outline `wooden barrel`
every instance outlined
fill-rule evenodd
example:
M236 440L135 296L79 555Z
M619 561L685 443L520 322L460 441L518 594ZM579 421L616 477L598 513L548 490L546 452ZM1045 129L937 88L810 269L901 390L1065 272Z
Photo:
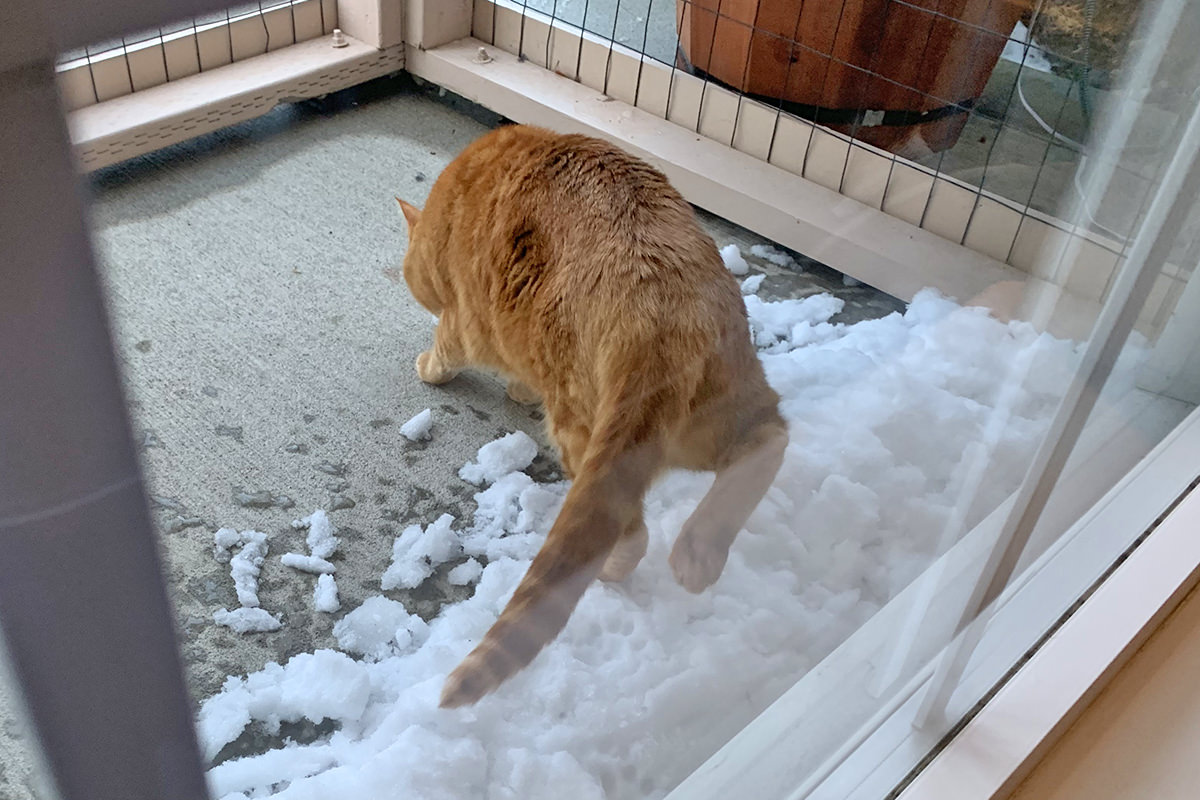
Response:
M773 105L782 102L785 110L891 151L914 157L952 147L966 122L967 112L980 96L1016 22L1031 9L1032 0L816 0L677 0L677 22L680 33L680 56L694 72Z

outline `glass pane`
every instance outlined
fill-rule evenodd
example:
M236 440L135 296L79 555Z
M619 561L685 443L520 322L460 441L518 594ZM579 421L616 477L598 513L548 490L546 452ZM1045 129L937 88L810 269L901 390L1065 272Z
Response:
M970 607L983 565L1040 453L1074 384L1104 309L1131 296L1122 279L1195 103L1194 20L1175 26L1162 63L1146 67L1149 43L1129 51L1128 27L1155 23L1154 14L1127 13L1117 33L1095 22L1090 56L1052 9L1035 21L1027 4L872 4L860 27L829 36L830 4L541 0L502 7L526 21L549 16L649 57L634 70L619 47L605 58L606 75L636 74L638 92L660 78L681 114L720 127L724 107L735 111L723 144L763 140L772 163L847 196L841 225L800 253L701 211L697 222L732 274L711 277L745 305L749 340L789 431L781 465L726 554L673 549L682 529L699 530L740 502L735 471L683 470L718 463L665 459L655 486L611 514L644 516L647 556L625 580L590 585L564 627L528 665L466 711L437 708L445 679L496 621L559 516L572 486L545 408L518 404L487 372L468 370L439 386L422 384L412 365L431 344L434 322L402 280L407 237L390 195L423 205L438 174L496 120L392 81L295 107L98 173L94 218L122 364L172 583L207 764L216 795L522 797L545 792L594 798L739 797L753 774L756 797L836 796L825 778L861 764L846 757L921 686ZM1005 586L1018 587L1072 538L1092 507L1195 408L1194 224L1173 245L1075 448ZM918 225L875 251L931 285L900 300L818 261L892 226L870 207ZM1091 549L1095 563L1043 608L1048 621L1061 614L1142 532L1135 529ZM928 259L968 263L999 277L949 298L908 244L919 236ZM979 652L1001 676L1047 628L1033 618L1007 646ZM603 230L623 205L591 218L573 196L554 196L552 221L586 217L583 232ZM629 321L636 300L609 308L587 296L597 338ZM1130 117L1135 77L1154 87ZM495 244L473 240L462 261ZM581 260L605 249L603 238L581 250ZM656 309L665 326L680 309Z

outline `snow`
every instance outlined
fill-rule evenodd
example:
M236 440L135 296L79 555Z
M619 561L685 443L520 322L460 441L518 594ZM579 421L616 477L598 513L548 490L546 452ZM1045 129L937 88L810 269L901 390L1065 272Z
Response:
M325 613L333 613L339 610L341 605L338 595L338 589L334 577L330 574L322 574L318 578L314 591L314 606L316 610Z
M265 533L250 530L239 532L232 528L222 528L214 533L214 556L221 561L228 559L237 597L240 607L233 610L219 609L213 613L214 623L227 627L240 634L275 631L282 626L281 620L260 607L258 595L258 579L268 548L268 541ZM231 557L230 552L234 547L240 547L239 551Z
M399 650L405 650L416 644L423 643L429 632L429 626L418 616L409 614L401 603L381 596L376 596L367 600L337 623L333 631L340 647L345 651L377 660L383 659Z
M733 275L738 276L746 275L749 270L749 266L742 255L737 244L732 243L722 247L719 251L725 266Z
M403 424L400 429L400 433L409 440L413 442L431 439L432 417L431 409L427 408L416 415Z
M524 432L516 431L481 447L477 454L476 461L465 465L459 472L459 477L468 482L478 486L492 483L501 477L512 472L525 469L532 463L538 452L536 442Z
M371 683L366 666L342 653L327 649L295 656L284 666L271 662L263 669L244 678L228 676L220 693L202 704L197 723L206 758L212 759L220 750L213 743L233 741L252 720L260 721L268 731L278 731L281 722L295 722L305 718L319 723L326 718L347 722L361 718L369 700Z
M232 528L222 528L214 533L214 555L220 561L228 560L239 604L247 608L254 608L260 606L257 594L259 574L268 549L266 534L254 531L239 532ZM231 556L230 552L235 547L240 547L239 553Z
M279 558L283 565L319 576L314 589L313 601L315 610L326 613L333 613L340 609L337 587L332 576L336 571L336 566L328 560L338 549L340 542L326 511L318 509L307 517L295 520L291 524L294 529L309 529L305 539L311 555L288 553Z
M283 565L302 571L317 574L330 574L336 572L336 567L331 562L313 555L305 555L294 553L283 554L280 559Z
M753 294L758 291L766 276L762 274L758 274L749 277L742 281L740 286L742 294Z
M221 528L214 533L214 554L217 559L223 561L227 561L230 557L230 550L234 547L241 545L243 542L242 534L235 529L231 528Z
M459 555L462 549L459 537L450 527L454 521L454 517L445 513L438 520L423 528L419 525L410 525L394 540L392 562L383 575L381 583L383 589L415 588L431 575L437 566Z
M829 318L843 309L844 301L827 294L817 294L800 299L788 299L772 302L765 301L754 295L745 296L745 302L750 322L752 339L757 347L772 355L786 353L809 344L832 342L841 336L841 328L828 322Z
M781 267L789 268L795 266L795 261L790 255L771 246L761 244L757 244L750 247L750 253L755 256Z
M231 611L224 609L220 609L214 612L213 617L216 624L231 628L235 632L243 634L258 632L268 632L278 630L282 625L281 620L264 609L256 607L241 607Z
M317 509L310 516L292 523L297 528L307 527L309 531L306 538L306 542L313 556L324 559L328 559L336 552L339 542L326 512L321 509Z
M482 564L476 558L471 558L452 569L447 575L448 581L453 585L466 585L477 582L482 574L483 570Z
M215 794L302 800L330 797L383 798L542 797L619 800L662 797L911 581L933 559L940 535L967 484L967 469L999 413L1009 419L996 439L982 489L971 501L964 525L971 527L1015 489L1080 357L1080 347L923 291L904 313L846 326L831 322L842 302L826 295L774 302L746 295L750 329L792 435L779 476L735 543L722 577L706 592L692 596L676 584L665 561L675 535L714 479L708 474L668 472L646 496L649 553L626 583L591 585L561 634L524 670L472 707L449 712L436 707L443 680L492 624L529 565L561 506L567 483L539 484L522 472L537 452L528 436L512 434L485 446L463 476L481 486L473 519L442 518L406 529L396 540L383 588L416 587L441 564L471 558L449 571L458 580L479 571L472 597L443 607L428 624L394 600L377 595L349 612L333 629L340 653L321 650L228 682L200 711L200 738L210 759L249 725L276 726L282 720L333 718L340 728L327 737L221 763L209 772ZM1116 385L1132 380L1131 348L1118 364Z

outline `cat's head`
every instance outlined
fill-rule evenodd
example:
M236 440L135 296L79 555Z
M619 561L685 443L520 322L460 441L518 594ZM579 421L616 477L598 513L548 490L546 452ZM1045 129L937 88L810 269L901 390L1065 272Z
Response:
M419 303L434 314L441 314L443 305L434 286L433 275L434 265L432 256L427 251L428 245L422 241L420 222L422 215L422 210L397 197L396 199L407 223L408 237L408 245L404 261L403 274L412 295Z

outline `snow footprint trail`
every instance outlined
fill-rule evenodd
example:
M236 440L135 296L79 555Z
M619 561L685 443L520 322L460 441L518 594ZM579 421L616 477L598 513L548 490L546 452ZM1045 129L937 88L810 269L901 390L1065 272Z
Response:
M478 576L464 564L463 577L478 579L473 597L446 607L427 625L387 598L374 598L339 622L339 645L359 658L322 650L229 682L201 711L201 739L211 755L249 724L329 716L341 729L326 739L224 763L209 771L215 796L301 798L527 798L660 798L914 578L932 559L934 546L961 484L963 455L978 439L1000 394L1004 365L1026 356L1034 366L1018 395L971 524L1014 489L1078 359L1076 344L1037 334L1025 323L1004 324L926 291L904 313L848 326L830 323L841 302L826 295L773 303L746 297L752 333L792 434L778 478L736 542L721 580L702 595L691 595L674 583L665 559L677 531L713 481L711 474L667 474L645 499L650 552L627 583L590 586L562 634L527 668L472 708L444 712L436 706L443 679L493 623L545 537L565 494L567 484L536 484L526 473L520 436L486 445L465 476L483 484L474 519L418 525L399 552L396 586L420 581L425 556L486 561Z

